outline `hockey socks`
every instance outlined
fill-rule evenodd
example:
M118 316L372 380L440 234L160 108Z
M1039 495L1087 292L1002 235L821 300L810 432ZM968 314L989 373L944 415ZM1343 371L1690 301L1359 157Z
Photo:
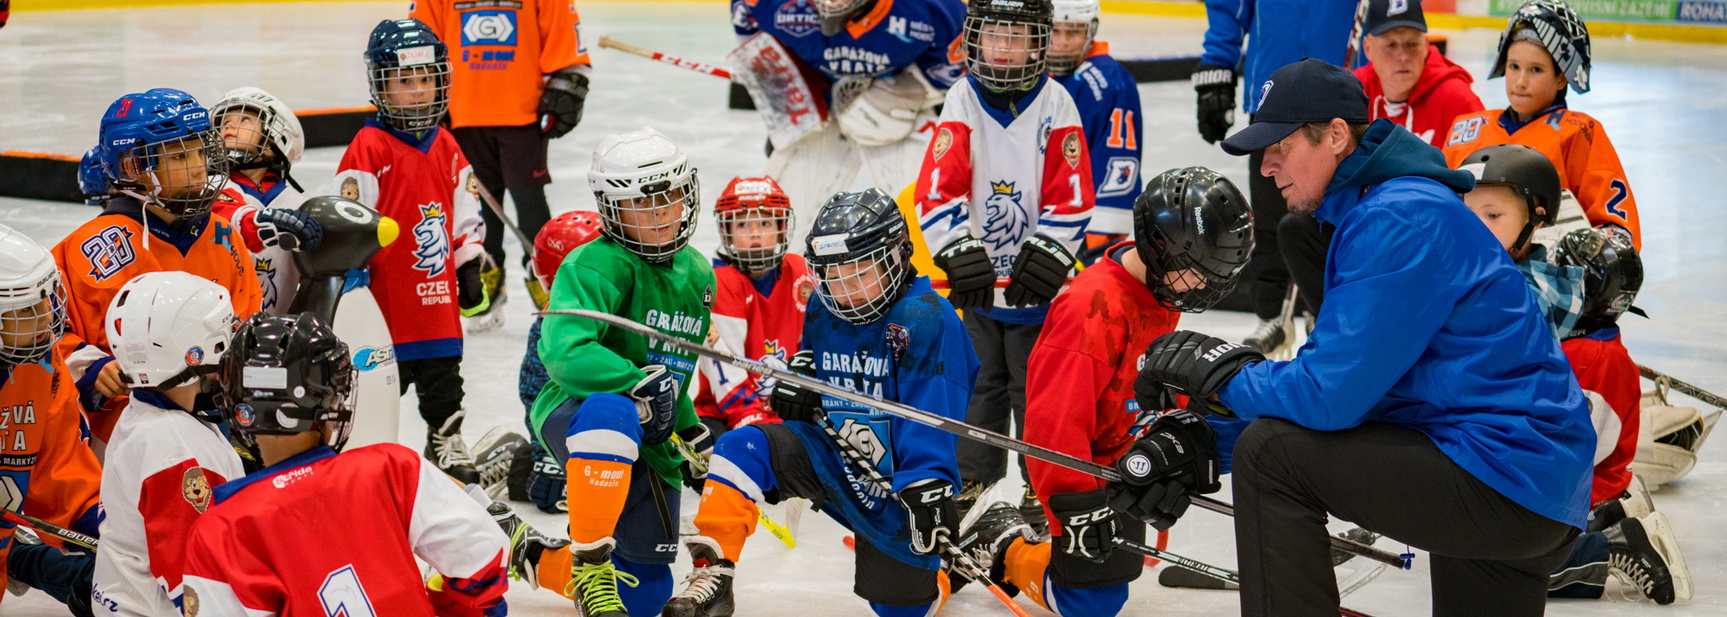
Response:
M1033 543L1021 538L1013 541L1004 555L1003 584L1016 586L1040 606L1064 617L1084 616L1091 617L1107 617L1119 614L1128 596L1128 585L1124 584L1084 589L1073 589L1049 584L1053 544L1049 543Z
M755 531L759 518L759 505L764 499L764 491L773 489L775 482L769 458L770 450L767 435L758 428L748 426L724 433L714 447L709 470L709 481L704 488L702 501L694 521L700 535L709 538L719 545L726 560L739 561L745 540Z
M568 503L582 506L569 508L570 538L575 543L591 544L612 536L628 496L631 479L631 469L639 454L641 431L635 403L622 395L600 393L587 398L572 419L565 440L570 457L566 463Z

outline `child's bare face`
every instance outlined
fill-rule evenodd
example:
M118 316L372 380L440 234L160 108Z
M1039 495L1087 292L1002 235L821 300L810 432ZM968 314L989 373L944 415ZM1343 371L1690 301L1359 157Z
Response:
M1478 185L1476 188L1463 196L1465 203L1487 226L1504 249L1511 251L1513 245L1521 234L1523 228L1529 221L1529 212L1526 200L1509 187L1501 185Z
M1508 47L1505 71L1505 87L1510 106L1520 115L1531 115L1549 107L1568 84L1563 75L1558 72L1551 57L1545 48L1527 41L1515 41Z

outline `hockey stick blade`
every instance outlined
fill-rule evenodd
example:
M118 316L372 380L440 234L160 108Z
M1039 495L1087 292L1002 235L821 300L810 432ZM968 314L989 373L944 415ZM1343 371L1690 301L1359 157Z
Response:
M650 327L623 317L586 309L543 310L539 315L571 316L594 320L629 331L682 351L734 365L762 376L796 383L801 387L868 407L962 437L1054 464L1113 482L1121 482L1125 479L1116 469L909 406L896 402L866 395L791 371L714 349L663 333ZM1331 540L1332 547L1403 569L1411 567L1405 559L1392 553L1333 536ZM1233 516L1233 508L1230 504L1205 496L1195 495L1191 497L1193 504L1218 513Z
M1171 587L1187 587L1213 589L1239 589L1240 580L1238 572L1200 562L1137 542L1117 537L1115 541L1116 546L1145 556L1156 557L1176 567L1160 573L1159 583ZM1371 615L1345 607L1339 607L1340 615L1347 617L1372 617ZM1184 582L1193 582L1193 585L1172 585L1165 580L1181 577ZM1211 582L1198 581L1201 578L1210 579ZM1182 574L1171 574L1180 570Z
M1239 585L1211 576L1203 574L1181 567L1164 568L1159 574L1158 583L1164 587L1179 588L1222 590L1239 590Z

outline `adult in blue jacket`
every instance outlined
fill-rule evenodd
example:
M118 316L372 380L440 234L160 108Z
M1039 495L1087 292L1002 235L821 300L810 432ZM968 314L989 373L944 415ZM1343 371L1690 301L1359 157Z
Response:
M1337 65L1344 62L1357 4L1356 0L1205 0L1208 23L1201 60L1191 77L1197 96L1198 131L1210 144L1223 140L1233 124L1237 77L1245 77L1246 88L1240 107L1250 115L1258 111L1263 94L1259 87L1274 70L1311 56ZM1292 282L1279 248L1277 232L1285 207L1277 187L1261 175L1262 156L1256 151L1249 156L1249 197L1255 219L1255 250L1244 278L1251 309L1261 321L1245 342L1266 353L1283 345L1293 334L1283 327L1280 313Z
M1154 397L1165 388L1211 403L1200 408L1252 421L1235 443L1233 469L1243 615L1337 615L1339 597L1330 565L1325 520L1332 515L1432 553L1434 615L1541 615L1548 573L1562 561L1587 514L1594 435L1584 397L1514 263L1458 197L1473 185L1472 176L1447 169L1440 151L1387 120L1368 125L1368 106L1358 81L1338 67L1306 59L1272 74L1258 118L1223 145L1233 155L1265 151L1266 171L1287 196L1291 213L1309 213L1337 227L1325 268L1326 303L1310 339L1293 361L1273 362L1244 346L1190 331L1166 334L1149 347L1137 392ZM1170 412L1121 461L1143 487L1120 487L1122 509L1166 524L1181 513L1191 487L1215 488L1216 454L1207 452L1211 431L1186 410Z

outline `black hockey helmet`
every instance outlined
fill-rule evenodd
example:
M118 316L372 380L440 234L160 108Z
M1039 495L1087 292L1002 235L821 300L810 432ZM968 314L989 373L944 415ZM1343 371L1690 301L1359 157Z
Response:
M451 72L447 46L429 26L415 18L397 20L383 20L372 30L364 56L372 99L381 120L396 130L410 133L429 130L437 125L448 107ZM391 106L385 98L386 81L404 74L433 76L437 81L430 102L406 106Z
M1632 304L1644 280L1644 269L1637 251L1626 236L1609 231L1594 229L1579 229L1569 233L1555 246L1550 256L1553 263L1562 266L1581 266L1584 270L1584 306L1574 334L1580 334L1613 326L1619 317L1632 308Z
M1165 171L1151 180L1136 200L1132 211L1136 249L1147 270L1146 283L1162 306L1171 310L1192 313L1204 312L1231 292L1237 276L1248 262L1254 246L1252 211L1247 200L1231 181L1215 171L1199 166Z
M828 310L851 323L859 325L870 323L880 318L899 300L908 286L913 268L911 264L912 249L907 222L893 199L878 189L871 188L860 192L838 192L819 209L808 237L805 258L818 275L817 293ZM854 265L869 261L876 268L868 269Z
M357 373L349 355L349 349L317 316L306 313L277 317L259 312L240 327L222 361L222 406L238 440L248 448L255 448L254 434L286 435L319 430L325 435L325 443L338 450L345 445L354 416Z
M1507 186L1526 201L1529 216L1528 221L1511 248L1513 252L1521 250L1530 239L1536 223L1551 227L1558 220L1561 188L1558 173L1552 162L1539 151L1521 144L1499 144L1480 149L1468 156L1459 166L1460 170L1471 172L1476 177L1476 186Z
M1051 0L969 0L963 30L967 68L980 84L992 91L1017 91L1031 89L1045 70L1053 23L1053 6ZM1024 50L1028 55L1023 63L998 63L991 59L991 50L1014 51ZM1006 28L990 28L990 40L996 44L985 44L985 29L991 26L1006 26Z

